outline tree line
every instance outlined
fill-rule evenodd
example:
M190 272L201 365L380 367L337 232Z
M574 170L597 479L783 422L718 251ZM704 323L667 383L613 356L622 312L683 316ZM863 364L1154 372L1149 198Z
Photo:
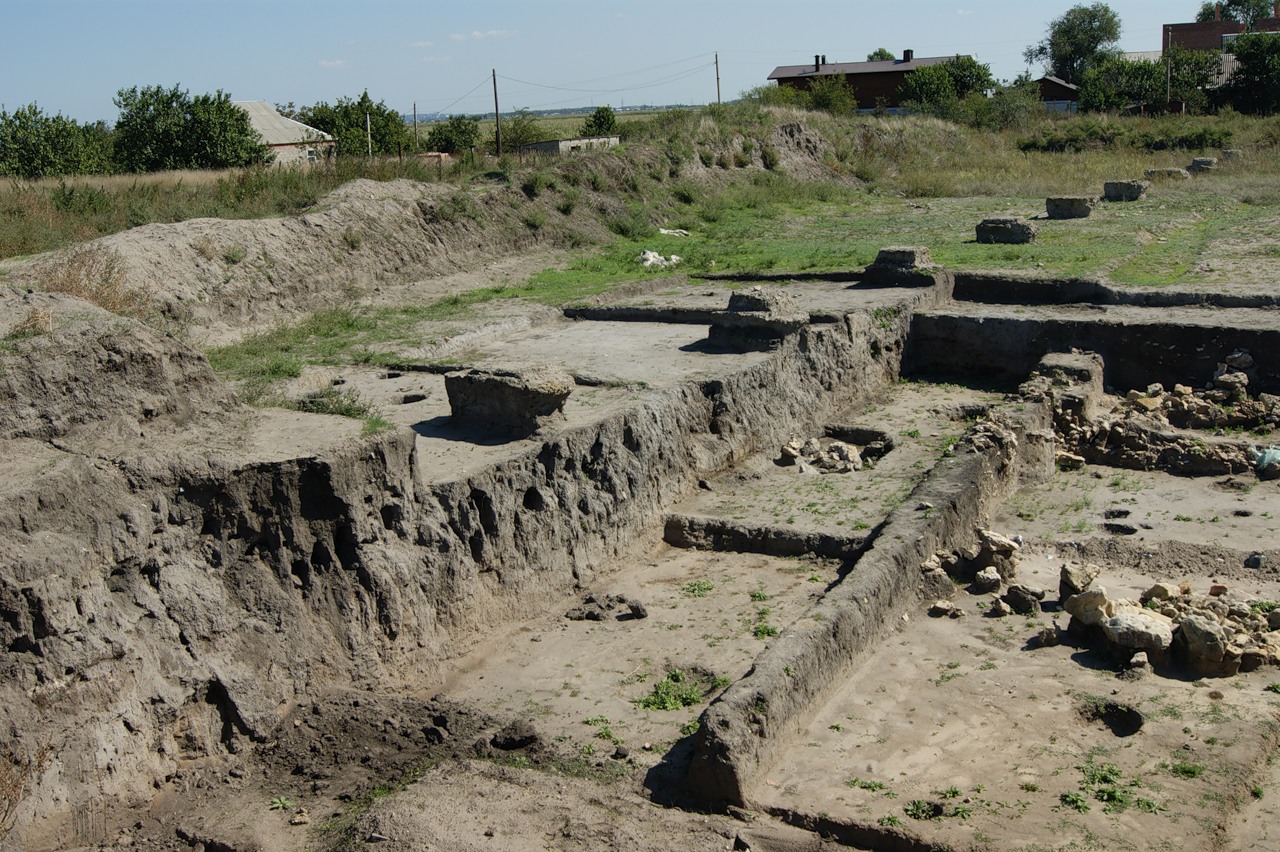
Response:
M33 102L14 111L0 110L0 177L31 179L72 175L156 172L168 170L236 168L270 163L272 154L251 125L248 115L224 91L195 95L177 85L121 88L112 101L120 112L114 126L102 121L81 123L60 114L49 115ZM358 97L298 107L292 103L275 105L279 113L334 137L333 153L338 157L396 155L421 149L454 154L482 148L493 151L495 139L482 139L480 121L477 117L457 116L431 126L417 142L400 114L382 101L374 102L366 90ZM547 138L535 116L525 110L502 119L502 154ZM616 132L616 117L610 107L599 107L583 121L582 135L607 135Z
M1105 3L1075 6L1049 24L1045 37L1023 53L1029 66L1042 65L1046 74L1080 87L1080 109L1087 112L1160 111L1173 104L1190 113L1204 113L1230 107L1245 114L1280 114L1280 35L1254 31L1258 23L1272 14L1271 0L1227 0L1218 6L1206 2L1196 14L1196 21L1210 21L1220 14L1222 19L1244 24L1248 29L1228 46L1238 66L1226 84L1214 86L1223 66L1219 53L1170 46L1160 60L1126 58L1119 48L1121 20ZM988 66L964 55L943 63L917 68L909 73L896 94L899 103L910 110L992 129L1022 126L1044 115L1038 85L1027 72L1010 83L996 83ZM795 106L839 114L879 105L857 103L854 92L841 74L815 78L807 91L770 85L749 91L746 96L762 103ZM867 56L868 61L894 60L896 56L882 47Z

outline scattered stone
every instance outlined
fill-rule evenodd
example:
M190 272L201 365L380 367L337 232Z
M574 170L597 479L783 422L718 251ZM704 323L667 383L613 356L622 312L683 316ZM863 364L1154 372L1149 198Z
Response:
M783 464L793 464L797 466L797 472L804 473L815 471L822 474L845 473L862 470L864 466L864 459L858 447L839 440L833 440L825 447L818 438L812 438L802 441L798 438L793 438L781 448L779 461Z
M1191 178L1190 172L1185 169L1173 167L1175 168L1161 168L1147 169L1144 173L1147 178L1156 179L1160 179L1187 180Z
M308 825L311 821L308 811L304 808L299 808L295 814L290 819L288 824L295 826Z
M647 618L648 614L647 609L639 600L633 599L627 600L627 605L630 615L636 619L642 619Z
M1164 601L1180 596L1180 590L1177 585L1169 583L1156 583L1140 596L1140 601L1145 602L1149 600Z
M1011 553L1019 549L1019 544L1011 538L991 530L982 529L978 531L979 541L984 548L996 553Z
M1280 609L1273 609L1271 612L1267 613L1267 625L1269 630L1280 630Z
M938 618L950 615L956 606L950 601L944 600L936 600L931 606L927 613L931 617Z
M1193 159L1187 170L1192 173L1200 173L1215 170L1218 164L1218 159L1214 157L1198 157Z
M1087 563L1082 565L1069 562L1063 564L1060 570L1059 589L1059 599L1064 601L1073 596L1083 593L1101 573L1101 568L1096 565Z
M1082 469L1086 464L1086 459L1082 456L1072 453L1068 451L1059 449L1055 453L1055 462L1058 469L1065 471L1073 471Z
M645 250L635 259L645 268L669 268L679 264L683 261L680 256L673 254L669 258L651 250Z
M1035 642L1038 647L1053 647L1060 644L1060 639L1057 627L1054 625L1049 625L1042 628L1036 635Z
M964 610L957 607L950 612L948 617L952 619L958 619L963 618L967 615Z
M1000 587L1002 583L1002 579L996 569L992 566L987 566L976 573L973 584L976 592L981 593L987 593L996 592Z
M1032 222L1020 217L996 217L982 220L976 227L976 242L987 244L1027 244L1035 241L1038 231L1037 227Z
M1095 199L1091 197L1079 196L1065 196L1046 198L1046 213L1049 219L1056 220L1086 218L1090 216L1094 207Z
M1045 591L1021 584L1013 584L1002 594L1002 599L1016 612L1020 614L1026 614L1040 611L1040 602L1045 598Z
M1109 202L1132 202L1141 199L1150 186L1150 182L1145 180L1125 180L1121 181L1111 181L1104 183L1104 199Z
M1244 560L1244 567L1251 569L1260 569L1266 566L1268 562L1268 558L1265 554L1258 552L1253 552Z
M1112 615L1105 587L1099 586L1093 586L1085 591L1063 600L1063 609L1085 626L1098 626Z
M1013 614L1012 608L1001 598L997 596L993 596L993 600L986 613L991 617L999 618L1008 616Z
M1212 597L1220 597L1228 592L1228 587L1224 584L1216 583L1209 586L1209 595Z
M1100 625L1109 642L1122 648L1159 652L1167 650L1173 642L1173 630L1170 624L1154 615L1139 611L1124 611L1104 621Z
M620 744L616 748L613 754L613 759L618 760L624 760L628 758L630 754L630 751L628 747Z
M1146 651L1138 651L1129 659L1128 666L1129 669L1145 669L1150 668L1150 664L1149 657Z
M1183 617L1179 625L1179 631L1185 643L1188 662L1194 670L1203 673L1210 673L1216 670L1226 656L1228 641L1226 633L1218 622L1198 613L1189 613Z
M370 833L366 838L366 843L373 843L388 842L392 839L384 834L376 833Z

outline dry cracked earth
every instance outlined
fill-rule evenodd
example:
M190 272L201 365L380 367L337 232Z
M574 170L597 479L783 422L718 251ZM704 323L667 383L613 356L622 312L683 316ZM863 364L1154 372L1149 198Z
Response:
M287 392L350 389L379 408L390 427L370 435L352 418L242 405L190 344L68 297L20 292L3 297L0 359L0 725L9 758L0 765L0 849L409 850L640 849L1276 849L1280 688L1280 452L1269 455L1280 419L1280 324L1273 296L1219 305L1211 294L1165 291L1161 306L1119 289L1091 301L1049 305L1034 281L874 268L833 279L695 280L676 275L572 309L510 308L422 332L456 344L449 369L409 358L401 368L309 367ZM481 415L463 413L450 388L461 372L506 377ZM533 261L454 274L447 287L475 286ZM51 318L47 330L14 333L35 308ZM206 327L222 340L236 322L226 315ZM528 380L550 367L559 391Z

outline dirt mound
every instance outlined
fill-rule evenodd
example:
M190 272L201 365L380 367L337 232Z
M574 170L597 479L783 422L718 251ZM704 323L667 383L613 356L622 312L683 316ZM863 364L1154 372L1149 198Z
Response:
M60 438L75 430L112 421L118 429L136 432L145 425L183 425L194 418L221 413L237 405L217 381L202 353L138 321L116 316L73 297L50 294L31 294L0 299L0 337L7 338L8 345L0 351L0 438Z

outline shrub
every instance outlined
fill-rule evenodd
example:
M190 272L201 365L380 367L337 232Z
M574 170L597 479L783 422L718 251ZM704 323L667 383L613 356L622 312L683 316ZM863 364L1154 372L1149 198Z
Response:
M704 688L703 684L694 680L686 673L679 669L671 669L663 679L654 685L652 692L637 701L639 708L653 710L678 710L698 703L703 699Z
M776 170L780 163L780 158L777 149L770 145L766 144L761 147L761 157L764 168L770 170Z
M42 275L45 292L66 293L86 300L110 312L142 319L150 313L151 303L147 293L129 286L122 258L116 251L89 244L72 248L45 267Z

